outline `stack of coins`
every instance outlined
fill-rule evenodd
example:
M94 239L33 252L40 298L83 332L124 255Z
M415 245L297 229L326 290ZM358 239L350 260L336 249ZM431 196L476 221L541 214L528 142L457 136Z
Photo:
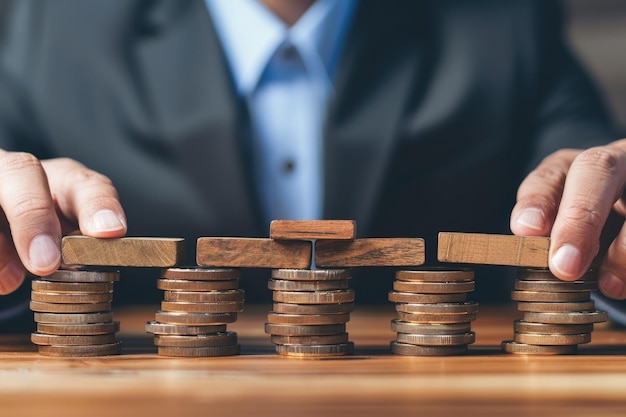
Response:
M164 299L161 305L161 309L156 312L154 321L147 322L145 328L148 333L154 334L154 342L160 355L178 357L208 357L236 355L240 353L240 346L237 341L237 334L226 329L228 323L237 321L237 313L243 311L245 293L239 286L240 271L233 269L194 268L171 268L163 270L157 284L158 288L164 290Z
M37 345L40 354L50 356L73 357L82 357L112 355L120 353L120 343L116 341L116 334L119 330L119 322L112 320L111 304L113 295L113 282L119 280L119 272L110 272L79 270L59 270L52 274L32 281L32 287L30 307L34 314L34 319L37 324L37 330L31 336L31 341Z
M471 331L471 323L476 317L479 304L466 300L467 293L473 291L475 287L473 271L468 269L450 270L426 269L397 271L392 291L388 294L388 300L396 304L397 318L391 321L391 329L397 333L397 339L390 344L392 353L403 355L425 356L454 355L467 353L467 346L475 341L475 333Z
M512 299L518 302L518 310L524 313L523 319L514 321L514 339L502 342L502 349L509 353L544 355L571 354L576 353L578 345L590 342L594 323L602 322L608 319L607 313L603 311L596 311L590 292L597 289L597 281L595 272L589 272L579 280L567 282L559 279L550 273L549 269L519 269L512 293Z
M278 269L272 271L272 278L268 282L268 286L273 292L273 311L268 313L264 331L270 335L278 353L286 356L312 358L347 355L353 353L354 345L349 339L346 326L354 307L354 291L349 289L350 271L346 269L326 269L312 270Z

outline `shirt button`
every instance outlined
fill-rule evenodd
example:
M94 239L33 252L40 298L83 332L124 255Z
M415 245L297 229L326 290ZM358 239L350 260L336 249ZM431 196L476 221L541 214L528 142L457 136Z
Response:
M292 173L295 169L295 162L292 160L285 160L283 164L283 172L287 174Z

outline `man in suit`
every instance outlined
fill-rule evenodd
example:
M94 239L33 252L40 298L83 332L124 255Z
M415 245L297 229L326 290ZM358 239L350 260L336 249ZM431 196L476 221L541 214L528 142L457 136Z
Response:
M365 0L355 2L336 25L331 43L338 49L336 62L324 68L330 82L307 132L319 132L308 141L319 154L308 178L318 179L307 192L315 193L318 218L356 219L360 236L425 237L429 262L433 263L437 231L507 232L508 215L513 233L552 236L551 269L562 279L575 279L588 267L596 253L601 229L613 206L622 214L621 194L626 176L625 143L610 143L615 137L597 93L563 41L559 6L553 1L387 1ZM106 0L41 2L24 0L15 4L0 69L0 204L7 218L0 237L0 280L4 294L18 288L26 271L43 276L60 267L59 238L74 229L95 237L174 236L187 237L189 262L193 261L195 239L200 236L267 236L268 221L279 210L270 204L282 195L265 181L273 152L259 158L265 118L259 118L258 83L246 90L235 59L230 55L228 33L223 21L242 17L203 0ZM297 44L296 26L324 6L334 14L332 0L262 1L241 6L261 9L283 25L281 46L294 39L296 50L284 54L310 69L306 47ZM624 237L619 234L605 261L600 287L610 296L624 299L626 272L622 254ZM385 301L390 279L373 276L355 283L361 300ZM479 291L506 298L509 287L500 280L486 280ZM251 300L264 298L257 281L244 285ZM302 161L283 160L284 176L299 172ZM127 282L129 298L139 300L144 289ZM296 109L279 114L286 123L300 114ZM521 185L515 202L517 186L533 167L537 167ZM262 45L266 37L253 35L247 37ZM240 30L245 33L247 20L240 18Z

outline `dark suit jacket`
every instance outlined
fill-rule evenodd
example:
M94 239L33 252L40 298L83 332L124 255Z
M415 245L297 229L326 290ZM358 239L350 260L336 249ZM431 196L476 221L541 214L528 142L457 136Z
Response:
M553 1L452 0L444 1L361 0L341 58L324 132L325 218L356 220L359 236L425 237L429 262L435 259L437 231L508 232L508 217L520 179L541 158L560 147L586 147L615 139L597 94L563 43L560 9ZM2 59L0 86L0 147L28 151L42 158L69 156L112 178L128 215L129 236L178 236L188 238L189 263L194 261L194 240L200 236L267 236L267 225L261 223L248 156L249 124L245 106L234 93L232 79L203 0L58 0L46 2L22 0L16 4ZM375 271L375 275L355 281L358 298L385 302L393 271ZM262 281L243 285L251 299L267 297ZM509 291L496 280L479 283L478 297L487 289L507 295ZM127 282L129 298L137 299L146 290Z

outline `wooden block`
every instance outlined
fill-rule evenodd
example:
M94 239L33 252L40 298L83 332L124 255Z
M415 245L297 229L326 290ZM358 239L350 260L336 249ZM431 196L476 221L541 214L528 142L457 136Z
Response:
M550 239L546 237L524 237L508 235L440 232L439 236L438 249L438 260L444 262L501 265L527 267L536 267L547 268Z
M199 266L269 268L275 269L282 268L305 269L311 268L311 261L312 243L307 241L280 241L271 239L255 238L224 238L202 237L197 240L196 262Z
M315 262L318 267L349 267L372 266L418 266L423 264L425 260L424 240L420 238L369 238L367 239L357 239L349 241L316 241L315 246Z
M149 238L134 237L103 239L105 238L94 238L83 236L65 236L62 241L62 259L65 264L142 267L170 267L179 265L183 262L184 248L184 238Z
M326 239L339 240L350 240L356 238L356 222L351 220L273 220L270 225L270 238L274 239L291 240L322 240Z

